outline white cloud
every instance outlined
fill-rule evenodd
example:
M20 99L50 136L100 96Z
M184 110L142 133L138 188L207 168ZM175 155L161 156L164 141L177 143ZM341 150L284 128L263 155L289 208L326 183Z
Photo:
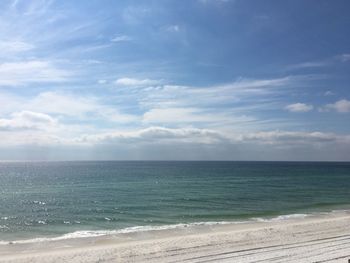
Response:
M350 135L340 135L332 133L316 132L273 131L243 133L225 132L209 129L185 128L150 127L148 128L131 131L102 133L90 135L84 135L76 139L76 143L89 144L95 145L102 144L128 144L132 143L133 147L137 147L144 144L154 145L159 144L176 145L184 143L190 145L196 144L215 145L219 151L221 146L229 147L254 146L258 147L268 145L277 149L285 148L286 149L292 149L296 147L307 147L316 148L324 146L350 145Z
M125 23L130 24L139 24L145 21L144 20L144 19L152 14L152 10L151 8L147 8L140 6L129 6L125 8L122 13L122 17Z
M199 110L195 108L155 108L146 112L143 117L143 121L147 123L174 123L172 122L181 123L208 121L207 116L201 115ZM213 115L209 116L209 121L213 121Z
M15 53L27 51L33 49L34 49L34 45L21 41L13 40L15 41L0 41L0 53L2 54Z
M124 85L136 88L131 93L129 88L114 89L114 97L104 96L98 97L81 93L57 92L43 92L34 97L26 97L14 98L7 96L13 105L5 105L6 111L1 108L0 115L5 116L11 116L2 119L1 139L20 145L29 142L33 143L69 145L95 147L113 147L113 144L125 144L119 149L127 149L131 151L145 144L145 154L152 151L153 144L169 147L176 147L181 144L188 149L202 145L218 151L228 148L233 151L236 146L253 149L262 148L267 144L276 147L295 147L292 145L300 145L312 148L328 144L336 145L349 142L349 138L345 136L318 132L265 131L275 127L287 129L283 122L278 121L278 126L274 126L266 120L244 115L249 112L253 114L261 109L259 104L264 105L274 103L275 98L279 104L272 106L280 110L283 106L278 99L298 83L300 78L291 76L274 79L240 79L231 83L206 87L201 87L166 85L149 85L159 81L148 79L139 79L121 78L118 85ZM288 105L291 111L308 111L311 105L296 102L293 107ZM45 116L24 113L26 111L44 114ZM0 103L7 101L0 95ZM126 111L121 111L120 106L125 107ZM57 122L53 125L49 118ZM155 125L165 127L151 127ZM265 132L251 132L262 130ZM8 114L14 111L19 113ZM130 115L126 112L135 112Z
M171 85L166 85L154 87L153 86L154 92L149 92L149 91L142 93L142 97L140 99L142 105L149 108L172 107L207 107L210 105L222 105L225 103L230 103L237 102L244 99L245 101L256 102L263 97L269 97L269 100L273 100L271 95L281 94L292 85L298 83L298 78L288 77L282 77L284 78L268 79L245 79L241 78L234 82L226 84L206 87L181 86ZM263 104L267 104L265 100Z
M325 92L324 95L325 96L331 96L335 95L335 93L329 90Z
M66 138L67 126L57 130L26 130L22 124L19 132L10 131L2 128L0 146L5 147L13 146L22 147L32 153L35 145L48 148L53 153L62 151L60 158L64 160L75 159L150 159L161 160L188 159L245 160L249 159L264 160L349 160L350 135L319 132L272 131L250 132L219 131L214 129L203 129L188 127L176 128L158 127L138 128L128 131L114 130L108 132L86 131L85 136L78 132L76 137L72 136ZM40 159L49 157L45 153L32 158ZM48 120L43 119L44 125Z
M14 115L12 116L17 119L27 120L32 123L42 123L51 124L55 123L55 120L50 116L46 114L36 112L26 111L20 111L22 112L12 114Z
M132 39L132 38L126 35L119 35L121 36L116 36L110 40L113 42L124 42L131 41Z
M107 82L108 81L104 79L100 79L99 81L98 79L98 84L106 84Z
M343 54L337 57L343 62L345 62L350 61L350 54Z
M95 109L96 101L92 100L93 99L88 98L55 92L43 92L38 95L31 100L27 103L26 107L34 110L39 110L41 109L48 113L59 114L63 114L63 115L79 117L84 114L92 111Z
M28 100L24 97L23 97L13 94L1 91L0 94L0 116L3 115L7 115L16 111L26 110L23 107L23 106L27 101Z
M109 125L133 123L141 121L141 116L126 113L118 109L118 105L112 104L107 104L103 97L98 97L91 95L84 95L67 92L43 92L33 97L28 97L16 96L5 93L0 93L0 116L8 116L14 112L25 111L39 112L57 117L62 123L69 122L69 126L81 127L80 132L85 131L87 127L83 126L88 124L98 130L103 129L103 125L109 124Z
M171 25L167 27L166 30L166 31L171 32L179 32L180 30L180 26L178 25Z
M181 123L199 125L207 124L211 127L221 125L226 127L231 126L233 127L238 124L240 129L248 128L251 129L256 125L257 130L263 126L266 128L268 119L258 119L254 117L257 111L266 110L279 109L283 106L280 101L280 96L286 93L293 87L298 85L301 80L305 83L303 77L294 77L291 76L273 79L242 79L227 84L204 87L165 85L154 86L146 89L140 89L138 92L138 98L140 106L145 110L143 117L143 123L150 123L159 125L170 124L179 126ZM286 123L278 120L280 127Z
M23 85L30 83L38 83L43 82L45 83L66 81L71 74L71 73L65 70L55 67L51 62L46 61L30 60L32 61L18 62L9 62L0 64L0 85L11 86Z
M317 132L305 132L283 131L269 131L265 132L257 132L239 135L235 137L235 140L238 140L242 142L252 142L262 144L289 145L307 144L322 143L332 143L336 142L343 143L350 143L350 135L339 135L331 133Z
M122 113L113 107L104 104L96 97L90 96L80 96L72 94L67 94L55 92L45 92L40 94L36 97L27 103L26 107L35 110L43 110L47 113L63 115L78 119L93 120L100 119L104 119L108 121L123 123L133 122L139 119L134 115Z
M311 105L310 105L303 103L296 103L288 105L284 108L287 110L291 112L308 112L312 110L313 110L313 106Z
M19 112L16 112L11 115L11 118L7 119L0 119L0 130L17 130L38 129L45 129L49 126L55 125L57 123L55 119L50 116L49 115L37 112L27 111L23 111Z
M345 99L342 99L332 104L328 104L320 111L327 111L334 110L341 113L345 113L350 112L350 101Z
M232 0L199 0L197 1L203 4L214 3L225 3L234 1Z
M299 69L316 68L325 67L330 65L330 62L328 61L320 61L316 62L307 62L291 65L287 67L287 69L292 69L290 70Z
M125 86L141 86L156 85L160 83L160 81L159 80L147 79L126 78L125 78L120 78L115 81L115 84Z
M254 118L246 116L236 116L230 112L213 112L206 110L198 108L154 108L144 113L143 118L144 123L170 124L184 124L205 123L208 125L212 124L221 125L225 124L234 123L245 123L250 122L255 120Z
M266 79L248 79L242 78L232 83L227 84L220 87L226 88L237 89L248 89L263 88L276 87L286 85L290 83L295 80L293 77L282 77L284 78Z
M129 142L138 143L153 143L158 142L160 143L165 142L169 143L170 142L205 143L204 144L216 143L226 139L222 134L216 131L206 129L188 128L180 128L176 129L161 127L150 127L143 129L134 131L122 132L115 132L93 135L86 135L81 137L76 141L83 143L131 143Z
M76 49L76 52L83 53L99 51L99 50L109 48L113 46L112 44L91 44L93 45L88 45L82 46Z
M16 8L17 4L18 4L19 0L13 0L10 6L12 7L10 8Z
M50 8L54 1L52 0L39 0L37 1L33 1L29 3L26 7L24 14L28 16L41 16L46 14ZM22 1L21 1L22 3L24 2Z

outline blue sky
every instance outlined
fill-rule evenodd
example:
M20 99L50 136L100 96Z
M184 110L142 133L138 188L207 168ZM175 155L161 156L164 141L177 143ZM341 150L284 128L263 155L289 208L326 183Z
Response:
M13 0L0 3L0 159L7 160L143 159L170 160L350 160L350 34L349 1L259 0L125 1L85 1Z

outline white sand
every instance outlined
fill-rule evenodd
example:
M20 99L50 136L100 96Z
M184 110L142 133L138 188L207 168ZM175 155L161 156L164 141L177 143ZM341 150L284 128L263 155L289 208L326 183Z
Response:
M41 263L58 262L174 262L296 262L347 262L350 257L350 215L346 213L334 213L336 214L299 219L294 219L270 222L221 225L201 227L178 230L167 230L128 234L118 236L109 236L94 238L67 240L56 242L40 242L33 244L19 245L21 244L3 245L0 249L0 262L37 262Z

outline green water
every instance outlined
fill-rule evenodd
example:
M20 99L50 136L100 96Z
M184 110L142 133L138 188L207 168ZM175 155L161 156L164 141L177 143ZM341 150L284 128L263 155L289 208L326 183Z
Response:
M205 222L238 221L254 218L275 217L281 215L308 213L338 209L347 209L350 204L350 163L247 162L40 162L34 163L14 162L10 163L2 162L0 166L0 240L14 240L58 236L76 231L91 230L110 230L123 229L138 226L160 226L184 223Z

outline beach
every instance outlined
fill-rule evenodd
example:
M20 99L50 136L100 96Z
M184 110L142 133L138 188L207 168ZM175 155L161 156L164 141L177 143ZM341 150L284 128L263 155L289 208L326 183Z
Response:
M92 0L88 1L40 0L0 0L0 263L204 263L209 262L252 263L295 263L350 262L350 0L326 1L191 0L187 1L167 0Z
M4 162L0 164L0 262L145 262L345 262L350 258L350 196L349 163L257 162L108 162L92 161L88 162L59 162L17 163Z
M27 243L1 244L0 257L0 263L41 262L174 262L346 262L350 257L350 213L343 211L302 217L293 216L278 220L274 219L249 222L193 226L169 229L126 233L115 235L103 235L96 237L33 242Z

